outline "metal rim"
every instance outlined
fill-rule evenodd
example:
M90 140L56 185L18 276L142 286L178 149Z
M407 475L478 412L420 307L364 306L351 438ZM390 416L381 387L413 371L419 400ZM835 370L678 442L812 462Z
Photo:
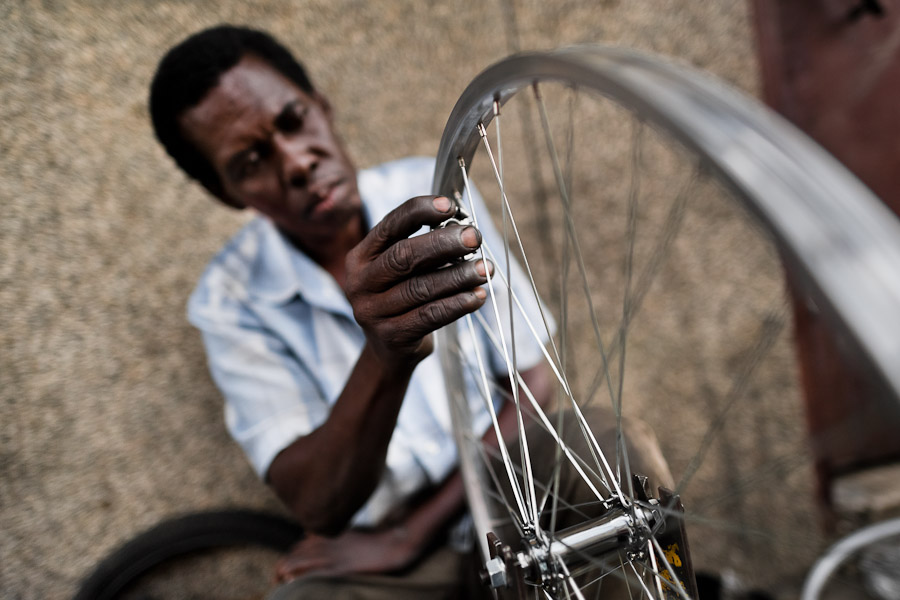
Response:
M900 226L894 216L840 164L777 115L700 73L638 53L617 48L591 46L515 56L494 65L475 78L457 102L444 131L438 155L433 188L435 194L451 195L464 189L458 167L460 157L469 165L480 140L477 126L492 121L495 101L501 105L536 81L558 81L593 90L632 110L642 119L658 127L700 157L737 198L773 235L784 259L807 294L834 326L852 339L896 394L900 397L900 372L892 367L900 361L900 282L894 275L892 266L900 263ZM479 497L470 491L480 486L476 456L467 454L460 443L462 474L471 500ZM460 364L445 351L451 344L443 341L441 358L449 381L459 380ZM486 530L487 509L475 502L470 505L479 531ZM455 423L468 421L460 411L466 402L451 402ZM461 391L449 389L451 400ZM485 558L489 550L481 539ZM457 442L463 438L457 427Z
M802 594L802 600L815 600L819 599L829 580L843 563L855 553L871 545L883 540L900 535L900 518L897 518L873 524L863 528L847 536L836 543L820 558L809 573L805 582Z
M596 91L635 111L640 117L668 131L679 142L701 156L751 212L761 220L774 235L799 282L830 320L855 342L896 395L900 394L900 280L895 269L900 262L900 221L844 167L785 120L755 102L696 71L636 52L615 47L581 46L554 51L518 55L499 62L478 75L461 95L446 125L439 148L433 187L434 194L450 194L463 189L456 167L459 157L469 162L478 144L477 123L489 124L495 99L501 104L537 80L564 81Z

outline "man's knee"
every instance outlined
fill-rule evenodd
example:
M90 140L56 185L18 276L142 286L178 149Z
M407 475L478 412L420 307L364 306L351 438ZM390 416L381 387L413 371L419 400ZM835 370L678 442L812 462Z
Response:
M656 435L648 423L637 417L622 417L621 428L625 450L624 455L617 447L617 418L611 409L592 407L584 410L585 420L598 432L602 432L598 436L598 442L608 457L618 457L621 466L627 458L628 468L632 473L648 477L650 489L654 494L659 486L673 488L674 481Z
M648 477L651 492L660 486L671 488L674 482L654 431L645 421L635 417L622 417L621 428L624 444L624 453L619 445L618 439L619 421L611 408L592 406L582 410L583 421L572 409L547 417L555 427L561 417L562 431L561 437L572 453L586 460L592 456L593 436L614 471L617 464L621 467L626 459L631 472ZM555 455L553 448L555 441L548 433L539 435L535 454L539 455L537 462L556 462L546 460Z

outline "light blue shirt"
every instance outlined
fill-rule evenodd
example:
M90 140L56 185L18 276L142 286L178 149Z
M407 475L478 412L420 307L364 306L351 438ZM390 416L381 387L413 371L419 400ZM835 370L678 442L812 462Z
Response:
M353 318L351 305L332 276L287 241L268 219L258 217L245 226L208 265L188 303L188 319L201 330L212 375L225 398L225 421L232 436L241 445L257 473L264 478L275 456L299 437L309 434L324 422L347 381L365 343L365 335ZM426 486L441 482L456 467L457 459L442 371L436 351L415 368L387 451L385 474L371 497L352 519L355 526L375 526L395 507ZM368 222L373 225L408 198L430 192L434 159L406 158L358 172L358 184ZM494 375L506 376L505 361L482 332L474 341L465 327L460 327L460 346L471 357L477 342ZM484 432L491 422L476 374L466 371L467 396L473 411L475 431ZM512 266L515 295L525 306L532 323L541 323L536 301L517 264ZM517 361L523 370L541 361L541 347L531 336L517 335ZM502 267L501 239L482 209L478 209L480 231ZM498 305L502 322L508 320L508 300L498 284ZM490 301L480 310L487 322L496 323ZM477 206L482 202L473 191Z

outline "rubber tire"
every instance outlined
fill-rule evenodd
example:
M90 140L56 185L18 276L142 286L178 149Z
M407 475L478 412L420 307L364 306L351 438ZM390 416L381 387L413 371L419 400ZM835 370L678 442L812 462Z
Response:
M249 545L285 552L302 537L303 531L299 524L282 516L250 510L223 510L210 512L193 513L163 521L122 545L105 558L83 582L73 600L113 600L147 571L168 560L193 552L223 547Z

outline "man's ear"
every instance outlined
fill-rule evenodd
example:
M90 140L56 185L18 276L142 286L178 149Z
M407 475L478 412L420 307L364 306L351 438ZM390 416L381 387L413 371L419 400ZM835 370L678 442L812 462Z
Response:
M215 197L224 204L230 207L238 210L242 210L246 208L246 206L228 195L218 182L213 186L207 186L207 190Z
M218 199L226 205L237 210L245 210L246 206L232 199L226 194L215 194L216 198Z

